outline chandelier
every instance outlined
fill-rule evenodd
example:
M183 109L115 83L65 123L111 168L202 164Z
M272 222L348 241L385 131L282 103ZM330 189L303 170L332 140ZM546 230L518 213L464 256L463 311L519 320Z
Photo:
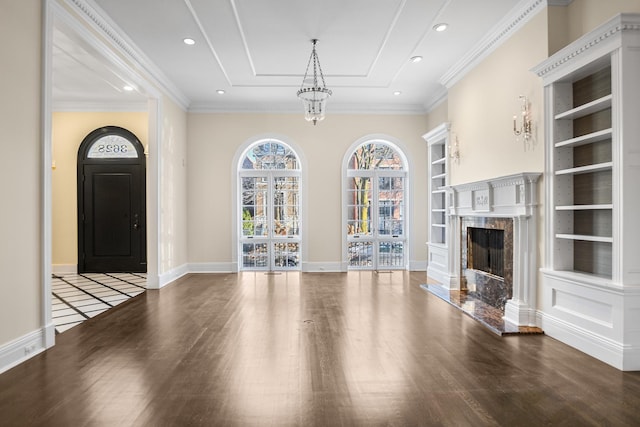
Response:
M314 125L325 118L326 102L328 98L332 95L332 91L327 88L325 82L324 78L316 50L317 39L312 39L313 47L301 86L296 95L302 100L305 113L305 120L312 121ZM309 76L309 69L313 61L313 71L312 82ZM320 78L321 85L320 87L318 77Z

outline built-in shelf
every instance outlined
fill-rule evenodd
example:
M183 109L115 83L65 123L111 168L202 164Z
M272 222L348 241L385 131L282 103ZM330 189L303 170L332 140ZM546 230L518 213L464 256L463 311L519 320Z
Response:
M613 204L599 204L597 205L573 205L557 206L554 208L558 211L568 211L591 210L613 210Z
M587 116L596 112L604 110L611 107L612 99L612 94L607 95L593 101L556 115L555 118L557 120L563 120L576 119Z
M451 248L449 244L449 217L446 213L447 209L448 164L449 157L448 152L450 123L444 122L423 136L428 146L428 180L427 180L429 211L427 219L428 223L428 251L427 274L432 278L448 286L450 279Z
M640 174L637 155L640 151L640 48L640 13L621 13L557 51L532 70L543 79L545 95L545 177L544 266L541 270L542 300L537 310L545 333L622 370L640 370L640 335L637 331L640 320L640 293L636 292L640 277L637 255L640 251L640 229L638 225Z
M552 161L548 165L553 173L549 182L553 190L547 193L550 209L549 220L552 225L548 238L554 240L556 249L553 260L554 268L596 275L612 276L613 263L612 245L614 241L612 229L615 207L613 203L613 182L614 158L612 150L615 145L615 122L612 116L612 107L614 100L612 88L612 68L610 60L605 59L593 63L583 69L553 83L552 105L561 109L561 113L550 115L549 151Z
M556 148L565 147L575 147L597 142L604 141L611 139L612 135L612 128L608 128L600 131L595 132L585 135L558 142L555 145Z
M556 234L556 238L570 240L578 240L585 241L596 242L613 243L613 237L601 236L584 235L568 234Z
M559 170L554 173L557 175L562 175L571 174L575 175L579 174L590 173L605 170L612 170L613 162L604 162L601 163L572 168L565 169Z

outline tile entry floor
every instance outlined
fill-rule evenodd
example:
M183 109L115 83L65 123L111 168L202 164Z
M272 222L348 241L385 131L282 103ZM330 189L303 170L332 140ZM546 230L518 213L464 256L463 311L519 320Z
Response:
M61 333L135 296L146 290L146 273L87 273L85 274L76 274L52 275L52 316L56 333Z

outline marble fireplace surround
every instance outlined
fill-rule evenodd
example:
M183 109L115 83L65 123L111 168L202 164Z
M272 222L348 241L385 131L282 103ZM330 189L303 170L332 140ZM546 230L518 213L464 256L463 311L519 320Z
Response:
M512 298L513 290L513 221L509 218L483 217L466 216L461 218L461 240L460 244L461 252L460 260L461 278L460 288L467 290L467 295L479 299L485 303L504 312L506 302ZM470 268L470 247L469 228L503 230L503 251L504 267L503 275L499 276L479 270Z
M488 227L499 227L510 222L512 230L512 242L507 241L507 233L505 233L505 247L512 247L511 280L511 292L504 305L504 321L519 326L536 326L536 306L537 230L537 183L541 173L519 173L517 174L457 185L448 186L448 207L447 212L450 218L449 240L454 245L453 258L450 263L452 279L451 288L459 288L465 281L463 262L466 268L466 259L462 259L466 249L461 246L466 244L466 231L463 237L463 228L475 224L494 224ZM497 219L510 219L510 221L501 221Z

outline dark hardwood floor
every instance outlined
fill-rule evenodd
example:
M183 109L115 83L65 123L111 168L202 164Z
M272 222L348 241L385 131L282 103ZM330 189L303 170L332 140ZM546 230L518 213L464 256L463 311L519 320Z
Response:
M424 273L353 273L322 273L190 275L159 291L150 290L57 336L55 347L0 375L0 425L5 426L241 426L256 425L345 426L374 425L415 426L638 425L640 421L640 373L623 373L544 335L499 337L469 317L418 287L426 278Z

